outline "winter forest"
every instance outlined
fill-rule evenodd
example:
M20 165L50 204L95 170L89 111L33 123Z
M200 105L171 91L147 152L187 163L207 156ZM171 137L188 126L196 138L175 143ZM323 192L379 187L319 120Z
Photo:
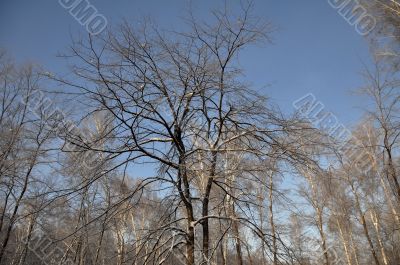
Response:
M293 106L280 106L261 88L252 86L240 62L245 51L254 46L268 49L281 34L273 20L255 15L259 1L221 1L218 9L209 10L206 20L189 7L183 8L179 30L166 28L149 18L141 18L139 23L108 23L95 7L96 2L60 0L59 4L87 29L86 34L71 37L58 56L65 63L67 71L58 72L35 63L15 62L12 48L0 50L0 265L11 265L163 265L400 265L400 3L396 0L331 0L326 2L354 27L354 34L361 34L369 47L371 64L359 70L364 84L348 92L365 100L361 119L351 126L344 126L312 93L293 99Z

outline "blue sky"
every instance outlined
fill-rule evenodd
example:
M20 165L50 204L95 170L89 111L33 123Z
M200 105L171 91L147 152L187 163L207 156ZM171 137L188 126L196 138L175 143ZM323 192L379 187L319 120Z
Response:
M362 116L359 107L365 107L365 102L350 92L363 84L360 74L363 68L363 63L369 64L370 60L367 41L355 31L354 27L350 25L324 0L255 0L256 15L269 20L279 29L273 34L274 44L251 48L243 52L240 62L246 72L246 80L250 81L255 88L261 89L275 101L286 112L293 111L292 102L307 93L312 93L332 111L336 114L340 122L350 126ZM62 72L66 70L64 61L56 57L56 53L65 51L71 41L71 35L86 34L85 27L81 26L68 12L60 6L57 0L0 0L0 47L6 48L19 62L29 61L39 63L52 72ZM186 0L92 0L91 2L107 19L110 25L115 25L123 18L133 22L140 20L144 16L148 16L159 22L165 28L171 27L179 28L181 24L180 18L190 2ZM208 0L196 1L192 0L192 4L198 17L207 21L209 9L222 1ZM227 1L232 5L237 1Z

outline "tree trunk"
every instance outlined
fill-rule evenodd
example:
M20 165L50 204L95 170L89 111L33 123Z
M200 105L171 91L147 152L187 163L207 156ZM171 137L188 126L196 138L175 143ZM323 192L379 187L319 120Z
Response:
M237 258L237 264L239 265L243 265L243 261L241 245L239 229L239 225L237 220L235 219L237 218L234 205L233 203L232 207L233 217L235 218L233 222L233 231L235 239L235 246Z
M358 249L354 242L352 228L351 230L351 225L350 227L350 232L349 230L350 238L350 239L354 255L355 259L356 265L360 265L360 262L358 256Z
M387 128L384 128L385 132L384 137L384 146L388 157L387 170L387 177L389 181L389 183L392 182L394 187L393 186L393 191L397 199L398 204L400 205L400 185L397 176L396 168L395 168L393 160L391 147L389 143L388 134Z
M370 212L370 216L372 221L373 222L377 237L383 260L384 265L388 265L388 260L384 247L380 234L379 223L375 210L371 210Z
M353 184L350 183L350 185L356 200L356 207L360 217L362 226L363 226L363 230L369 245L370 250L373 257L376 265L380 265L379 259L373 245L366 222L365 217L362 211L358 195L353 185Z
M321 237L322 247L324 257L325 261L325 264L328 265L330 264L329 259L329 255L326 242L326 237L325 233L323 229L323 215L322 211L318 206L316 210L317 210L318 225L318 229Z
M210 258L209 257L209 219L203 217L207 217L209 212L209 200L213 183L216 169L217 158L217 154L216 152L212 152L212 162L209 177L208 177L203 200L202 211L202 217L204 218L201 223L202 224L203 240L203 244L202 249L203 253L203 262L208 263Z
M338 215L336 218L337 226L339 230L340 235L345 252L347 263L348 265L352 265L351 257L349 251L348 246L346 240L344 236L343 230L341 224L339 220L339 219Z
M29 245L32 235L35 222L36 221L35 214L32 214L29 220L29 224L27 233L26 237L26 241L24 244L23 250L22 251L21 256L18 263L19 265L23 265L25 262L29 247Z
M274 219L273 206L273 175L271 172L270 177L269 197L269 203L270 203L269 207L270 221L272 237L273 253L273 264L276 265L278 264L277 253L276 235Z

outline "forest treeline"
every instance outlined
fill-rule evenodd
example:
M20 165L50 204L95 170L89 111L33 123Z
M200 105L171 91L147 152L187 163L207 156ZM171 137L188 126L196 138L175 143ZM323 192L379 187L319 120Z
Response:
M320 113L313 113L313 103L299 101L300 107L291 114L285 114L263 93L252 88L246 81L238 61L242 50L253 45L268 45L275 33L273 24L253 16L252 5L242 5L238 13L223 9L212 12L213 21L202 22L190 14L182 31L164 31L148 20L134 26L125 23L105 33L73 41L70 50L62 56L69 62L69 73L57 74L34 65L16 65L7 51L0 54L0 264L148 265L152 264L291 265L400 265L400 161L399 157L400 113L399 45L400 5L395 1L361 1L377 20L377 27L365 40L370 42L373 66L363 70L364 85L354 90L368 102L361 120L351 130L351 137L340 137L335 129L318 126Z

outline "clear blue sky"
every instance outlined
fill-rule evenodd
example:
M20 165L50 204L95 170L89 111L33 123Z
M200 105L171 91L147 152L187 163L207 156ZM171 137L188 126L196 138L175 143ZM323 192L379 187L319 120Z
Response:
M363 67L363 62L368 63L370 59L367 41L361 36L324 0L255 0L257 15L269 20L280 29L273 34L275 44L261 47L254 47L244 52L240 62L246 71L246 78L257 88L262 87L280 106L286 112L293 110L292 101L309 92L314 93L318 99L326 105L328 110L333 111L342 123L349 124L354 122L359 118L361 113L356 107L364 106L363 100L351 95L351 90L360 86L363 82L359 74ZM64 61L56 57L57 52L65 51L71 40L71 35L85 33L85 29L64 9L59 4L57 0L0 0L0 47L6 48L20 63L27 60L41 64L47 69L53 72L61 72L65 70ZM110 24L116 24L123 18L135 22L144 16L150 16L166 27L180 28L180 17L188 6L188 0L92 0L91 2L108 20ZM210 0L192 1L199 18L207 19L209 8L222 1ZM227 1L232 4L237 1Z

